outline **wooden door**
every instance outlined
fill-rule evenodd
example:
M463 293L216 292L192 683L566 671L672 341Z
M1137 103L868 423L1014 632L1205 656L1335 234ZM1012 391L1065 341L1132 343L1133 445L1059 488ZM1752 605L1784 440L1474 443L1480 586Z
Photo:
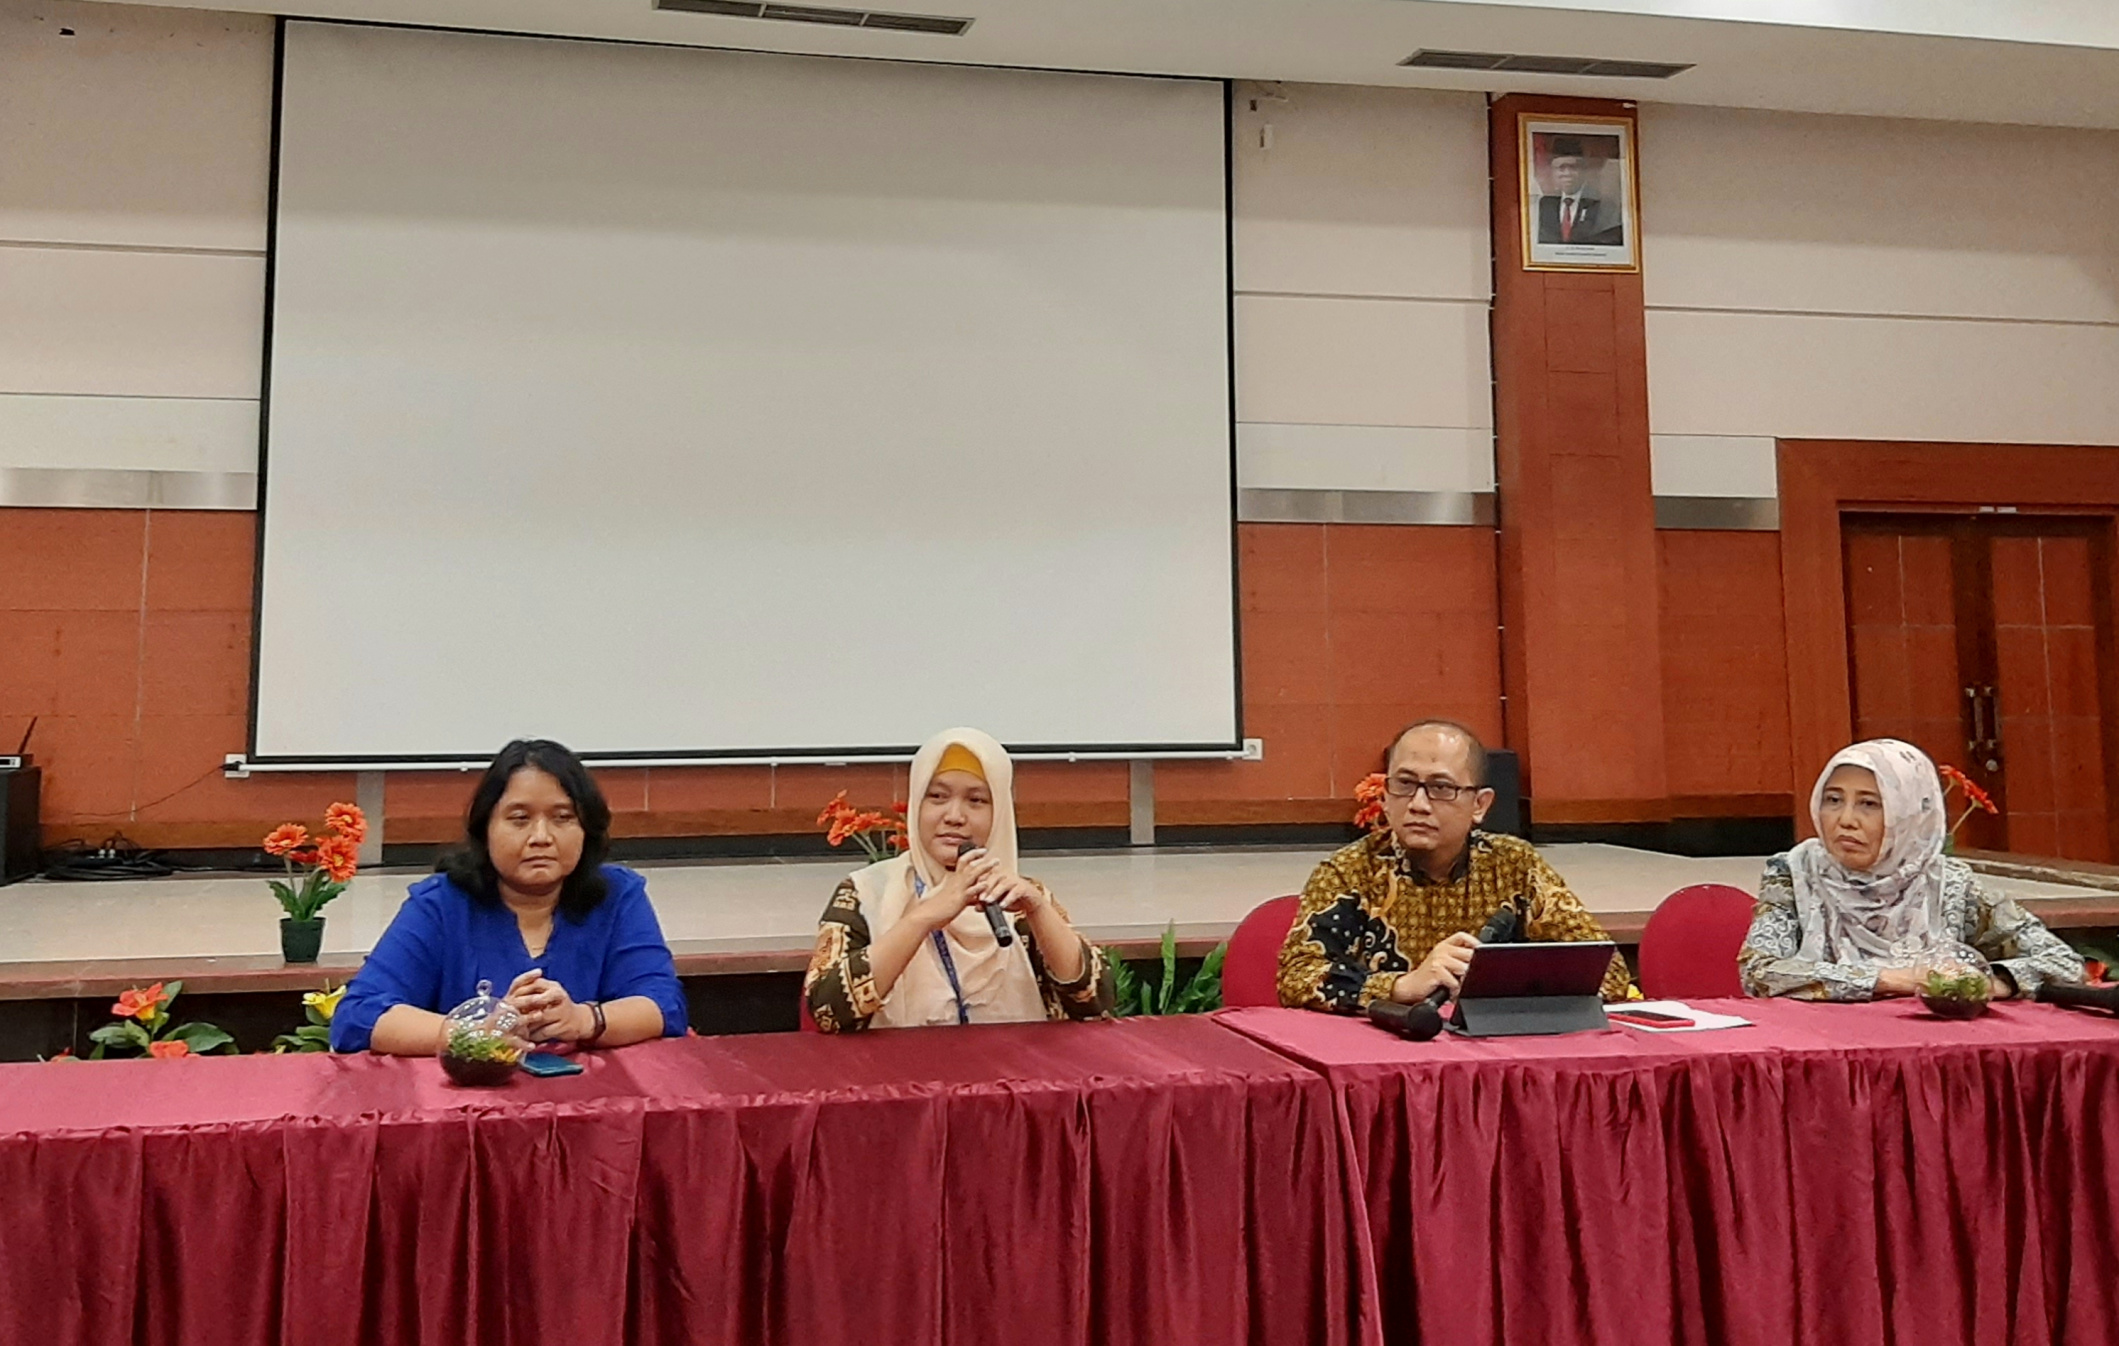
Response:
M2113 825L2106 768L2115 695L2101 674L2110 609L2108 528L2065 519L1888 515L1847 515L1843 521L1850 663L1856 738L1900 737L1961 770L1997 798L2001 816L1973 815L1958 836L1963 847L2095 861L2111 858Z

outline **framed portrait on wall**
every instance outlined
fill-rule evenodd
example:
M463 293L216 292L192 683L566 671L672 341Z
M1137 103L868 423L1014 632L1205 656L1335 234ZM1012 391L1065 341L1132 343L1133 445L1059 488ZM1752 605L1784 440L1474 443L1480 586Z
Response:
M1524 114L1519 117L1524 239L1523 264L1527 270L1640 270L1639 211L1631 119L1584 116L1563 118Z

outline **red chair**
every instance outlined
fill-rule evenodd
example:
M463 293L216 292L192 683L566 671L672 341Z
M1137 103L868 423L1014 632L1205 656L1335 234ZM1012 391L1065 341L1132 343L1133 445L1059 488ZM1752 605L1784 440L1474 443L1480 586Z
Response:
M1643 994L1650 1000L1738 997L1745 995L1736 961L1752 920L1755 898L1739 889L1725 884L1701 884L1674 891L1652 914L1639 942L1638 959Z
M1228 1007L1278 1006L1277 977L1279 954L1295 918L1300 899L1295 896L1283 896L1262 903L1245 917L1231 938L1222 973L1222 1003Z

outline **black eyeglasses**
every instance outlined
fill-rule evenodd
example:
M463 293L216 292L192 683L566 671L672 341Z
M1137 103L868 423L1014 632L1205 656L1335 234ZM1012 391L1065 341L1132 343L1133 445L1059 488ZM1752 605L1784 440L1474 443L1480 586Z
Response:
M1392 798L1407 799L1424 790L1432 803L1450 803L1465 795L1473 794L1482 787L1475 785L1461 785L1445 779L1424 780L1387 777L1385 784L1385 794Z

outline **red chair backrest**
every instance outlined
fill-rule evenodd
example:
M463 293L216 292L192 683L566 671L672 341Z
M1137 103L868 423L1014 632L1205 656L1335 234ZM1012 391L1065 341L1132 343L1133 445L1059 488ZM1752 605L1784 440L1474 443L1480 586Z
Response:
M1295 918L1300 899L1295 895L1271 899L1249 912L1232 936L1223 967L1222 988L1224 1006L1279 1006L1277 979L1279 954Z
M1679 889L1654 910L1642 935L1638 953L1642 993L1652 1000L1744 996L1736 960L1753 918L1754 897L1728 884L1702 884Z

